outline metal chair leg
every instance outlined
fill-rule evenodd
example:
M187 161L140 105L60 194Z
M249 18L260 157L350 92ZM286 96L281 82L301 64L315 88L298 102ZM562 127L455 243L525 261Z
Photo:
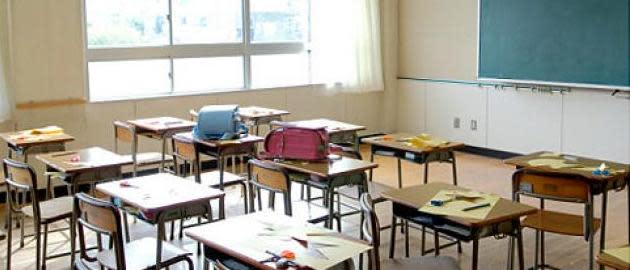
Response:
M7 246L6 261L7 269L11 269L11 258L12 238L12 225L13 221L12 212L10 208L9 203L7 203L7 224L9 229L8 229L6 233L7 235L6 241L7 239Z
M25 226L24 221L24 215L20 215L19 220L20 218L19 224L20 222L20 248L24 248L25 244L24 243L25 234L24 229ZM8 229L11 230L11 229L12 228ZM9 211L11 211L10 209Z
M36 269L41 269L41 243L40 230L41 232L40 224L36 221L35 220L35 225L34 234L36 242Z
M394 258L395 252L395 246L396 234L397 218L394 216L392 216L391 226L390 233L390 243L389 258L392 259Z
M45 270L46 268L47 253L48 235L48 224L44 224L43 246L42 257L42 270Z
M128 215L127 213L123 213L123 219L125 235L125 240L128 244L130 241L130 235L128 221Z

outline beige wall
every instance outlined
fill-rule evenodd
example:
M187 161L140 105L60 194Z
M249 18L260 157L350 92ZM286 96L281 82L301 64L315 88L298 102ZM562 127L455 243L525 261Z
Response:
M558 151L630 163L630 98L612 97L609 91L586 89L574 89L569 93L562 94L542 93L525 90L506 89L502 90L470 84L410 80L400 79L398 85L398 129L402 131L419 132L428 132L477 146L520 153L544 150ZM399 13L399 76L404 77L469 81L474 82L476 78L477 16L477 1L463 0L400 0ZM453 124L455 118L461 119L461 128L455 128ZM471 128L471 121L477 121L477 130Z
M476 78L477 13L477 1L471 0L400 0L399 11L399 76L404 77L419 77L423 78L472 80Z
M296 119L323 116L367 125L370 130L376 131L381 129L383 91L376 93L328 96L309 87L298 87L216 94L210 94L198 96L91 104L35 110L22 110L16 112L17 128L26 128L47 124L58 123L81 138L78 146L107 140L108 136L95 131L104 129L91 123L98 120L109 130L109 119L159 115L167 113L183 115L193 105L197 107L206 104L231 102L232 103L265 105L289 110L293 113L292 118ZM11 25L9 41L11 48L12 92L17 103L75 98L86 98L86 82L81 7L81 0L1 0L10 1ZM397 66L394 59L389 61L389 69ZM89 115L98 110L98 119L93 119ZM395 73L390 72L390 83L395 80ZM90 138L85 137L88 133Z
M23 129L53 124L60 125L77 138L76 142L69 144L70 148L98 145L111 149L113 145L111 121L153 116L167 115L187 117L187 110L209 104L237 103L243 105L257 105L289 110L291 120L325 117L367 126L369 131L378 132L383 129L382 122L395 123L395 93L397 60L395 43L383 41L386 76L387 91L362 94L346 94L328 95L314 86L292 87L178 97L98 103L28 110L16 110L15 115L15 124L1 124L0 131ZM4 0L0 0L3 4L9 1L10 25L8 40L11 59L10 69L11 91L17 103L44 101L72 98L87 99L82 20L81 0ZM390 38L397 25L396 17L384 18L383 31L385 37ZM396 16L396 2L383 1L383 16ZM142 151L157 150L159 146L152 142L145 142L141 145ZM391 123L388 128L393 129L396 125ZM382 113L387 109L391 110L389 114ZM3 148L0 152L4 157Z

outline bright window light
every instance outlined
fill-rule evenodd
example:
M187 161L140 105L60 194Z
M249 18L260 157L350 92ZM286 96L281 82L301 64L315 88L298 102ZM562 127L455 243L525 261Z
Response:
M224 89L239 89L244 87L243 70L243 61L242 57L219 57L215 58L196 58L174 59L174 72L175 92L200 92Z
M128 98L131 92L135 96L142 97L162 95L170 92L170 81L169 77L170 67L169 60L158 60L123 61L101 62L91 62L88 67L89 73L90 99L95 101Z

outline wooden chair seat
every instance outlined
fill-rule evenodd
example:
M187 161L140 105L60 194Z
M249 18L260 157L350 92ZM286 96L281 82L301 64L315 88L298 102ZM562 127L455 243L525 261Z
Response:
M202 173L200 176L201 180L201 184L207 186L215 188L219 186L220 182L220 171L212 171L210 172ZM234 174L228 172L224 172L224 176L223 180L224 186L240 185L244 183L246 179L244 177ZM185 178L195 182L195 176L193 175Z
M419 257L400 259L394 259L383 261L381 263L381 270L420 270L418 269L427 270L459 270L460 268L456 260L450 257L439 256L437 257L430 257L426 256L424 257Z
M157 242L158 241L154 238L147 237L127 243L124 247L126 262L126 269L132 270L151 269L155 269ZM166 242L162 242L162 262L166 262L180 259L192 255L192 253ZM105 250L98 253L96 257L99 263L109 269L116 269L116 258L114 250Z
M528 216L522 221L522 226L542 231L575 236L584 236L584 229L583 224L584 220L583 216L545 210L540 210L536 213ZM593 231L597 231L600 226L601 220L596 217L593 221Z
M46 223L49 222L66 218L71 217L73 209L73 198L69 196L64 196L45 201L39 201L40 209L40 215L42 222ZM33 208L31 205L22 208L22 212L27 216L34 217Z

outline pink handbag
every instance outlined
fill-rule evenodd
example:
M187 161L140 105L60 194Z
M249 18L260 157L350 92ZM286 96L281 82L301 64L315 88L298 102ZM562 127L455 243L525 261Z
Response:
M329 152L329 135L324 127L316 128L300 127L286 123L276 123L280 127L271 131L265 138L264 147L265 153L261 153L263 157L275 159L312 160L323 160L327 159Z

